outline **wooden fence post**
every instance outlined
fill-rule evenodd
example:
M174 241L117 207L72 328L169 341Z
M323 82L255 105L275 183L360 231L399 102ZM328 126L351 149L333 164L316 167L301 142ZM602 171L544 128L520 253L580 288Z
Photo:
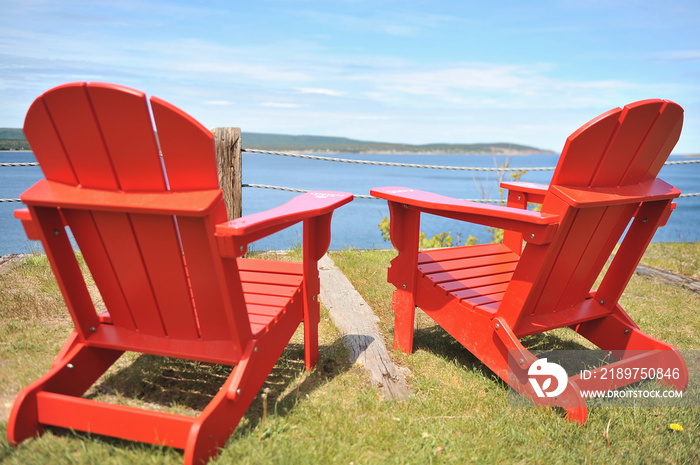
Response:
M222 189L229 219L235 219L242 216L242 168L241 145L241 132L240 128L228 127L217 127L212 130L215 139L218 173L219 184Z

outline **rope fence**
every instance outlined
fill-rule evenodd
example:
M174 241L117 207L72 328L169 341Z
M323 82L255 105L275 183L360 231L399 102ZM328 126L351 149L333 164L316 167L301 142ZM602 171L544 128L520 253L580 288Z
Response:
M279 151L270 151L254 149L241 149L241 152L273 155L315 160L379 166L383 166L404 167L426 169L454 170L469 171L503 172L520 171L554 171L556 167L470 167L418 164L391 162L386 162L366 160L338 158ZM677 165L696 164L700 163L700 159L694 159L692 160L683 160L667 162L663 164L667 166ZM0 163L0 167L10 167L39 166L38 162L29 162L25 163Z
M522 171L554 171L556 167L529 167L525 168L501 167L473 167L451 166L403 163L393 162L384 162L365 160L338 158L277 151L269 151L253 149L240 149L245 153L253 153L274 155L325 161L384 166L405 167L427 169L456 170L467 171L503 172ZM700 159L695 160L687 160L667 162L664 165L675 165L700 163Z
M309 192L309 190L279 186L258 184L248 184L244 183L241 187L269 189L284 191L303 193ZM462 199L469 201L485 203L500 203L502 200L484 199ZM369 199L377 199L379 198L369 195L357 194L353 194L354 198Z
M484 167L472 167L450 166L402 163L394 162L384 162L365 160L337 158L284 152L267 151L252 149L242 149L241 151L245 153L251 153L266 154L316 160L336 162L382 166L403 167L427 169L473 171L507 172L520 170L526 168L519 168L497 167L490 168ZM555 167L534 167L532 168L527 168L527 171L553 171Z
M240 152L272 155L324 161L381 166L385 166L443 170L485 172L554 171L556 167L474 167L452 166L434 165L377 161L329 157L288 152L247 149L242 148ZM248 184L242 183L240 187L268 189L304 193L309 191L307 190L280 186L257 184ZM29 162L25 163L0 163L0 167L22 167L39 166L38 162ZM667 166L694 164L700 163L700 159L665 162ZM502 200L482 199L466 199L470 201L489 203L500 203ZM369 199L377 199L371 195L354 194L354 198ZM700 193L680 194L680 198L700 197ZM11 202L20 202L20 199L0 199L0 203Z

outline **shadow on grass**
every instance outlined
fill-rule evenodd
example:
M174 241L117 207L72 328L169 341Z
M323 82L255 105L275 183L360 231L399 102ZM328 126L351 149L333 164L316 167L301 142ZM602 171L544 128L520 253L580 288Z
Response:
M94 385L85 397L110 402L114 398L119 403L155 410L195 416L203 410L218 392L232 370L230 366L141 354L130 364L107 374ZM260 391L232 435L230 440L248 435L264 421L264 415L281 417L292 411L298 402L303 402L307 395L351 368L342 338L338 338L332 344L319 346L319 361L310 373L305 370L303 344L290 343L269 375ZM53 435L93 440L124 450L148 450L152 452L168 450L167 447L51 427ZM266 396L260 395L268 388Z
M507 383L500 378L439 325L435 325L431 327L416 329L414 333L414 350L423 350L442 358L463 366L467 370L479 372L485 377L491 379L507 388ZM549 333L541 333L522 338L521 341L526 348L541 358L551 351L571 351L575 350L590 351L587 347L573 340L565 339L555 334Z

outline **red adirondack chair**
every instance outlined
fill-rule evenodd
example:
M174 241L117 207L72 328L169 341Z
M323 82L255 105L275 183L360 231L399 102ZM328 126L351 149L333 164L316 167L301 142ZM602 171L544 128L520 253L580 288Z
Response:
M149 100L139 91L110 84L74 83L54 88L39 97L28 111L23 129L46 176L20 196L29 209L17 211L30 238L41 240L76 328L47 373L18 394L8 424L8 438L13 445L39 434L49 425L184 449L184 463L200 463L217 454L249 407L300 323L304 322L306 368L310 369L318 358L319 286L317 262L329 246L331 216L335 208L352 201L352 194L332 192L310 192L268 211L229 221L218 184L213 134L191 117L155 96ZM126 351L223 364L234 367L219 392L197 417L177 415L89 400L81 396ZM303 264L242 258L249 243L303 220ZM72 232L104 301L107 313L97 314L66 229Z
M509 190L507 206L489 206L402 187L386 187L370 190L373 195L388 200L391 218L390 229L391 240L398 253L388 270L388 281L395 286L392 303L395 313L394 346L409 354L412 350L415 306L419 307L514 389L533 398L536 404L565 406L569 418L583 423L587 415L586 403L580 392L588 383L576 375L568 379L566 390L555 399L536 396L528 381L528 370L538 359L519 342L521 337L568 326L604 350L613 351L619 361L601 368L590 377L595 380L604 369L663 364L677 368L678 377L669 381L679 390L687 385L687 369L681 355L671 346L643 333L617 302L657 228L665 224L680 191L656 177L681 134L683 110L677 104L662 100L645 100L606 112L577 130L567 140L549 186L524 183L503 183ZM419 251L418 243L421 212L505 229L504 243ZM624 239L596 291L591 289L624 233ZM606 387L612 389L640 380L640 376L615 381ZM528 202L541 203L541 212L526 210Z

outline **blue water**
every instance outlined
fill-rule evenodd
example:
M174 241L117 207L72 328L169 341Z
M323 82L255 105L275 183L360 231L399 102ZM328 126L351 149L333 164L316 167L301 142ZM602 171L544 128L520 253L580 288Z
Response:
M314 190L338 190L367 195L371 187L388 186L403 186L426 190L453 197L468 199L499 198L497 173L419 169L415 168L374 166L301 159L269 155L243 153L243 183L272 185ZM378 224L389 213L385 201L373 199L355 199L353 202L337 210L333 219L331 248L387 248L391 245L382 239ZM536 155L511 157L479 155L350 155L333 155L342 158L452 166L495 167L507 161L513 168L552 167L557 163L557 155ZM678 206L666 227L659 229L653 241L674 242L700 241L700 232L697 219L700 215L700 197L677 199ZM24 253L35 249L38 245L27 240L19 222L13 218L12 211L22 206L18 203L0 203L0 255L11 253ZM423 215L421 229L429 235L448 231L463 242L470 235L478 237L481 242L488 242L491 236L485 227L427 215ZM15 198L42 176L40 167L0 167L0 198ZM255 188L243 188L243 215L258 212L278 205L292 198L296 193ZM685 193L700 193L700 164L664 166L659 176ZM253 244L253 248L260 250L290 248L301 241L301 226L296 226ZM32 153L12 152L0 152L0 162L26 162L35 161ZM520 180L547 184L552 175L551 171L529 171ZM681 157L672 156L669 160L681 160Z

